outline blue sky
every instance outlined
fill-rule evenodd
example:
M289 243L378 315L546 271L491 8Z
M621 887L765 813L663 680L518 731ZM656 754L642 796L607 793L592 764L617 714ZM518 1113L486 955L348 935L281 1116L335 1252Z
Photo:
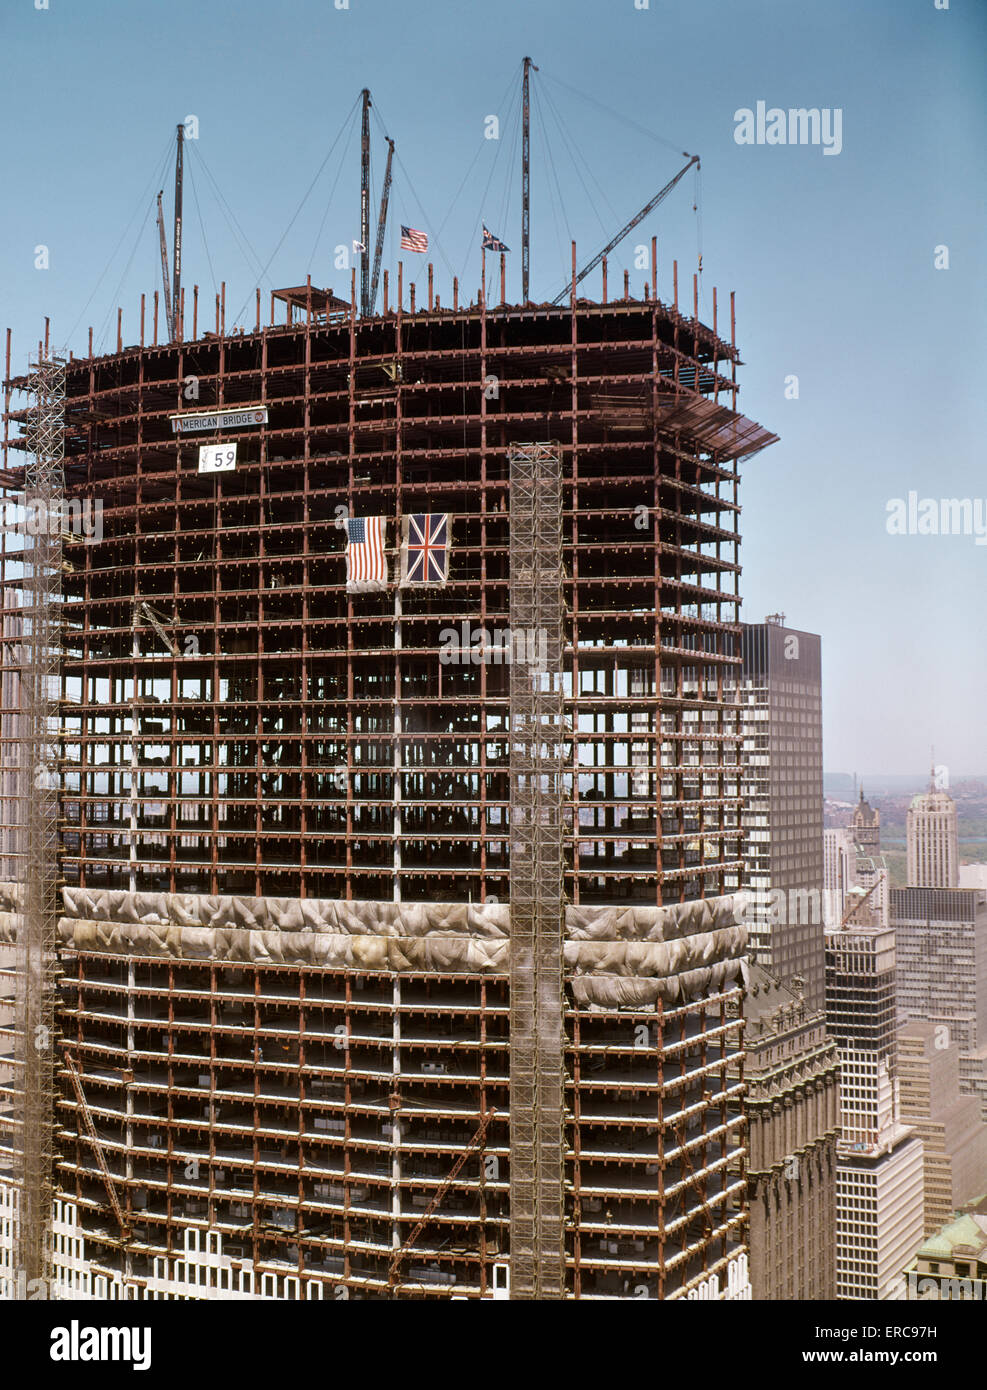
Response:
M439 293L449 299L453 269L469 298L479 281L476 227L481 218L511 246L509 296L520 294L518 153L510 139L522 56L540 64L534 83L532 293L548 299L565 281L570 234L584 263L695 152L702 157L701 220L691 173L611 259L611 285L632 262L634 244L659 235L661 298L671 297L671 258L678 258L683 295L703 249L703 317L711 316L712 287L736 292L743 410L781 435L781 443L744 466L744 617L755 622L774 610L823 637L826 769L882 773L922 771L931 742L955 775L987 772L986 549L969 536L888 535L887 503L896 497L979 498L985 510L985 115L987 6L976 0L840 0L794 5L788 0L652 0L645 11L629 0L501 0L353 0L341 11L329 0L92 0L88 2L5 0L0 17L7 175L0 213L0 324L12 326L17 370L51 314L55 341L83 353L88 325L111 348L117 303L123 306L125 342L136 340L139 296L160 284L153 197L163 183L170 217L169 147L177 121L198 116L186 185L184 280L212 300L214 278L227 280L229 324L269 263L262 287L312 280L345 292L349 274L333 269L333 248L359 234L356 128L347 119L364 84L399 152L390 227L403 220L431 232ZM763 100L769 106L841 109L844 149L835 157L814 146L737 145L734 112ZM374 179L379 185L386 146L374 118ZM500 116L501 141L483 141L484 117ZM949 247L949 270L934 269L934 247ZM35 246L49 247L50 269L35 270ZM294 222L292 218L338 136L339 141ZM787 376L798 375L799 399L785 399ZM235 215L228 221L211 180ZM630 271L638 294L647 272ZM398 260L390 237L384 265Z

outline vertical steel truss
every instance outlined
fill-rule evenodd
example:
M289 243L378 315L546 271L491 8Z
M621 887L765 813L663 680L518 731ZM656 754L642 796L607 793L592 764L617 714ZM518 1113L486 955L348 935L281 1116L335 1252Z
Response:
M511 1297L517 1299L562 1299L565 1295L564 1215L564 1066L562 953L563 949L563 787L565 736L562 681L563 621L561 538L561 450L554 444L515 445L510 451L510 623L514 656L510 670L510 880L511 934L510 989L510 1187ZM544 653L545 662L525 663L517 658L523 651Z
M29 388L35 398L29 425L30 458L26 468L24 501L28 523L24 551L24 604L21 743L18 779L22 912L16 949L16 1059L19 1064L21 1095L15 1137L20 1183L18 1262L23 1280L49 1280L55 1088L55 999L57 988L58 792L58 688L60 655L61 515L64 446L65 364L59 359L45 359L32 366Z

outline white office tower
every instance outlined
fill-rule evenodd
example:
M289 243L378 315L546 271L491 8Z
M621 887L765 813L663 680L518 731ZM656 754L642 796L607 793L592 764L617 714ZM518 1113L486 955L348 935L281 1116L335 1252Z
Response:
M841 1066L840 1097L842 1135L837 1148L837 1297L843 1299L886 1300L903 1297L902 1271L922 1242L924 1231L923 1145L912 1129L899 1123L897 1099L895 1017L895 938L864 902L855 914L865 920L826 933L827 1028L840 1048Z
M914 797L906 817L907 855L907 883L909 887L940 888L958 888L959 880L957 805L947 791L936 789L934 774L928 792Z
M823 831L824 853L823 917L825 928L830 929L840 926L847 906L847 896L857 885L857 852L851 830L847 828L828 828Z

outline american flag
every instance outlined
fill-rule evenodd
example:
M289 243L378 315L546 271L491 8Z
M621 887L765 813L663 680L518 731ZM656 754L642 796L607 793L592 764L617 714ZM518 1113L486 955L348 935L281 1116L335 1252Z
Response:
M347 534L346 560L347 564L347 586L348 590L361 589L377 589L385 587L388 580L385 550L385 517L368 517L348 518L346 522Z
M400 249L418 253L427 252L429 241L427 234L422 231L402 225L401 230Z
M450 544L450 514L412 514L404 517L403 562L402 585L445 585L448 577Z

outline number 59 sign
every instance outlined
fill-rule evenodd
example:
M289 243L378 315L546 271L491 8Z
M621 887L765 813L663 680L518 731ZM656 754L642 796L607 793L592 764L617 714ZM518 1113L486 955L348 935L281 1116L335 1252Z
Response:
M237 445L233 444L199 446L198 473L210 473L234 470L236 466Z

